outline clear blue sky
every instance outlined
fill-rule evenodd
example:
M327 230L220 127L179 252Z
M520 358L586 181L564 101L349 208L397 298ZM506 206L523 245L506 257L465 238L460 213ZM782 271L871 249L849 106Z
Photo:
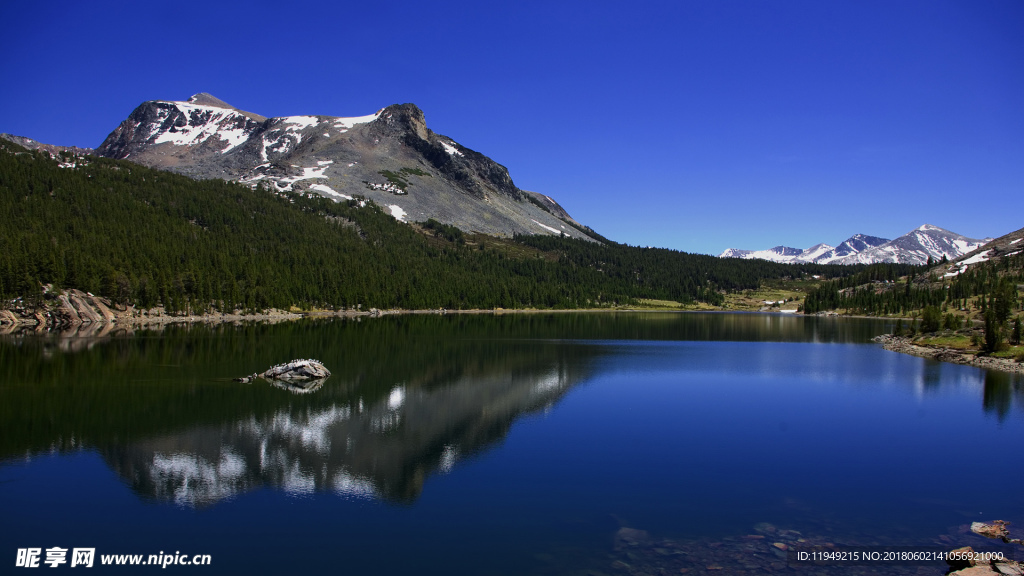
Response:
M806 247L821 241L834 244L857 232L893 238L927 222L970 236L1000 235L1024 226L1024 1L721 0L602 2L387 2L157 3L56 1L0 3L0 130L55 144L95 147L143 100L182 99L204 90L240 108L269 116L305 114L361 116L393 103L416 102L433 129L506 165L518 187L552 195L576 218L616 241L715 254L727 248Z

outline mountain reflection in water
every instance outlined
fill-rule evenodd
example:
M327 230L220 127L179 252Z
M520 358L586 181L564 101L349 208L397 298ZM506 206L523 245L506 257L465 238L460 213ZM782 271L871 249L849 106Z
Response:
M375 498L401 502L417 499L428 475L448 472L459 459L472 455L501 440L517 417L555 403L568 389L582 380L583 374L573 374L573 364L560 362L551 347L532 358L523 358L519 365L459 378L427 387L396 384L386 396L367 401L354 383L349 403L281 410L212 426L198 426L166 435L102 449L105 460L142 495L199 507L248 490L267 486L298 494L329 490L345 496ZM331 377L328 386L341 384Z
M501 440L518 417L551 405L573 386L586 379L590 362L603 349L558 341L515 338L524 328L516 321L505 339L487 329L489 318L402 317L364 321L306 322L272 325L171 327L160 333L64 335L22 339L0 350L10 382L27 381L6 390L5 418L12 432L1 440L4 455L87 448L96 449L111 467L142 496L201 507L249 490L270 487L292 493L331 491L348 496L409 502L417 498L428 475L447 472L458 462ZM248 384L233 383L229 377L294 356L321 358L334 375L299 392L259 378Z

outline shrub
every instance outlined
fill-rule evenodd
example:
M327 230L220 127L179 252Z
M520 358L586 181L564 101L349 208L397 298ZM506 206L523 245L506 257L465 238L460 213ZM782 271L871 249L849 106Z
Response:
M961 329L963 323L963 319L959 316L952 313L947 313L943 320L943 329L947 330L951 330L955 331Z

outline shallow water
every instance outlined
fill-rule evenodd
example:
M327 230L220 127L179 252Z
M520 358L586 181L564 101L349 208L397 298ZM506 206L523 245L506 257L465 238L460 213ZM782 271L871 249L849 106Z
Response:
M218 574L288 572L502 574L706 572L710 561L726 573L765 573L786 568L766 550L740 550L760 542L743 536L766 535L765 546L784 530L796 530L810 542L919 545L978 544L962 527L973 520L1024 520L1024 501L1013 487L1024 469L1018 446L1024 435L1024 379L1014 376L891 353L869 341L892 328L884 321L747 314L602 313L584 314L409 316L262 325L179 328L91 338L9 337L0 343L0 505L6 519L0 534L12 567L17 548L96 547L96 554L210 554L212 566L167 568ZM285 360L311 357L323 361L333 374L320 389L301 395L260 381L243 385L230 380ZM622 526L646 531L643 542L623 542ZM851 574L845 566L824 572Z

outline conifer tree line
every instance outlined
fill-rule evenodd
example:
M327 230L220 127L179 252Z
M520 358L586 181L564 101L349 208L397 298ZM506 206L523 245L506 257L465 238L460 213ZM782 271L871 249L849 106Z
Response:
M984 316L990 314L998 325L1005 326L1013 314L1021 309L1017 285L1024 282L1024 254L1019 254L994 261L974 264L965 272L949 278L919 277L917 269L911 269L902 282L895 282L893 277L881 276L882 271L871 266L861 273L850 277L825 283L808 293L803 310L809 314L830 310L846 310L853 314L873 316L886 315L908 315L918 311L927 312L927 322L923 329L935 327L939 317L942 327L951 328L956 321L936 316L949 313L949 307L953 310L966 310L973 301Z
M723 291L758 287L764 280L813 274L843 276L863 271L863 267L779 264L765 261L726 259L680 252L546 236L515 237L516 250L482 249L458 229L431 220L417 228L399 222L375 205L357 200L339 203L317 196L281 194L218 180L198 181L126 162L95 157L52 157L3 141L0 150L0 306L9 306L15 297L31 303L43 298L40 287L75 288L109 298L116 304L149 308L160 304L172 313L301 308L510 308L577 308L630 304L640 297L721 304ZM79 166L60 168L61 161Z

